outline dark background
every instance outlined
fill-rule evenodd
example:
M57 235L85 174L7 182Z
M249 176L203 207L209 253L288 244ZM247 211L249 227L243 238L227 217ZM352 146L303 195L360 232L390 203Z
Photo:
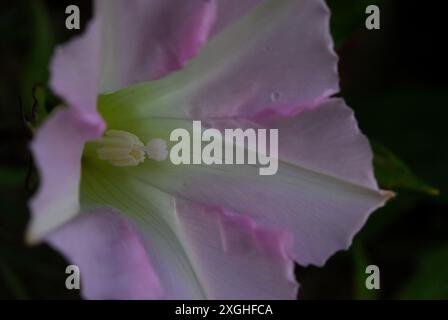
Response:
M371 140L375 151L375 169L380 186L397 191L398 197L372 215L364 229L357 235L351 250L334 255L323 268L310 267L297 269L301 298L386 299L448 299L448 180L446 166L448 162L448 116L447 105L448 91L446 6L438 2L387 0L327 0L333 12L332 29L340 59L342 95L355 111L360 127ZM67 264L61 256L45 245L29 248L23 242L23 233L29 214L26 203L38 182L27 147L33 125L38 124L58 101L46 88L48 61L56 44L64 42L78 32L65 29L65 6L76 3L81 9L82 28L91 15L91 1L23 1L1 1L0 6L1 64L0 85L0 298L17 299L79 298L79 292L65 290L65 268ZM381 30L368 31L364 26L366 5L377 3L381 9ZM365 267L370 264L379 265L381 272L381 290L365 290Z

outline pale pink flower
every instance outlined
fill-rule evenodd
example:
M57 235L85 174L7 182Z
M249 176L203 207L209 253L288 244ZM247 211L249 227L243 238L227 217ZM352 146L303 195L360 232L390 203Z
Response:
M352 112L340 98L330 98L338 91L337 58L333 51L329 28L329 11L323 0L132 0L96 1L94 17L83 35L58 48L51 63L51 87L65 102L68 107L55 110L38 131L31 147L42 180L39 190L30 203L32 215L27 237L33 242L45 240L80 267L83 295L88 298L144 299L149 298L283 299L294 298L298 287L294 277L294 263L322 265L337 250L346 249L371 212L383 204L391 194L379 190L372 171L372 154L367 139L360 133ZM145 142L153 138L166 138L172 128L187 126L193 120L201 120L211 128L279 128L279 170L275 176L260 176L256 167L247 165L221 166L175 166L168 161L159 162L148 159L136 166L117 167L98 158L93 140L101 138L106 129L128 131Z

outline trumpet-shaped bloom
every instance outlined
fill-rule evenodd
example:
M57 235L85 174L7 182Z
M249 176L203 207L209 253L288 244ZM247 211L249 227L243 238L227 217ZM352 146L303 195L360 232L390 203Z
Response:
M338 91L337 61L329 31L329 12L323 0L133 0L97 1L94 16L84 34L57 48L51 64L51 87L68 105L56 110L38 131L32 143L32 150L41 179L39 190L30 203L32 217L28 232L29 242L46 240L80 268L83 295L88 298L176 298L283 299L295 297L298 286L294 278L294 263L322 265L336 251L347 248L372 211L384 204L390 193L379 190L372 172L372 155L367 139L360 133L352 112L341 99L330 97ZM279 169L274 176L260 176L254 165L175 165L156 156L144 157L144 142L168 140L172 128L190 128L192 120L200 120L210 128L279 128ZM160 149L160 144L151 144L152 151Z

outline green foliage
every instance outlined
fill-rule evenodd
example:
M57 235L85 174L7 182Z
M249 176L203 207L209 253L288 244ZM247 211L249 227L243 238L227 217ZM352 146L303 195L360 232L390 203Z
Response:
M22 168L0 166L0 188L11 188L21 186L23 185L26 177L26 171Z
M49 61L55 45L55 40L46 8L41 1L32 1L29 5L29 12L32 26L30 29L31 33L30 38L30 48L28 56L26 60L27 64L23 71L21 79L21 85L22 101L24 112L30 117L36 114L36 119L32 119L38 124L46 117L46 111L44 107L46 94L44 89L49 75L48 67ZM38 112L34 109L40 106Z
M381 5L385 0L327 0L327 3L330 8L332 13L331 28L336 48L340 47L354 32L363 27L367 16L365 12L367 5Z
M375 174L379 184L382 188L392 190L406 189L424 193L435 196L439 194L439 190L427 184L427 183L416 177L414 173L392 152L385 147L378 143L374 142L372 146L374 153L374 162Z
M354 298L361 300L372 300L378 297L378 290L368 290L365 285L365 281L367 276L368 276L365 272L367 266L371 264L366 254L364 249L360 243L361 242L355 242L353 245L351 250L352 252L354 263L354 271L355 285Z
M445 245L421 256L415 276L409 281L398 297L400 299L448 299L448 245Z
M26 292L26 290L20 279L18 277L14 270L8 265L7 261L0 261L0 277L5 281L7 286L10 290L14 298L19 299L27 299L29 298Z

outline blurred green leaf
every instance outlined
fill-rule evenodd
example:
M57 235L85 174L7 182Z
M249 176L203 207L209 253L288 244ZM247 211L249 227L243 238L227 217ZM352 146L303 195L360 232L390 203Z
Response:
M48 76L48 64L55 45L55 38L50 24L46 7L42 1L31 1L29 8L32 20L31 37L31 43L29 56L27 58L26 68L23 70L21 87L24 109L27 114L31 114L33 106L37 103L40 106L38 115L41 120L45 115L45 108L40 104L44 98L44 90L40 87L47 82Z
M327 3L330 8L332 13L331 28L336 48L340 47L346 39L357 30L364 26L367 16L365 12L368 5L379 5L385 1L381 0L327 0Z
M358 240L353 246L351 250L353 254L354 263L355 267L354 269L355 273L355 289L354 298L360 300L377 299L379 290L370 290L366 288L365 281L368 275L365 273L366 267L370 264L365 252L362 246Z
M23 186L25 183L26 173L24 169L25 168L21 168L1 166L0 169L0 187L5 188L11 188L19 186Z
M374 162L375 174L379 184L382 188L394 190L401 189L405 189L420 192L431 195L439 195L439 190L429 185L425 182L416 177L413 173L398 157L385 147L378 143L372 141L372 146L374 153Z
M0 261L0 277L9 288L14 298L19 299L29 299L29 297L26 292L25 288L22 283L21 281L16 274L13 268L10 268L6 261Z
M420 265L415 275L399 295L398 299L448 299L448 246L444 246L428 254L423 255L420 261Z

